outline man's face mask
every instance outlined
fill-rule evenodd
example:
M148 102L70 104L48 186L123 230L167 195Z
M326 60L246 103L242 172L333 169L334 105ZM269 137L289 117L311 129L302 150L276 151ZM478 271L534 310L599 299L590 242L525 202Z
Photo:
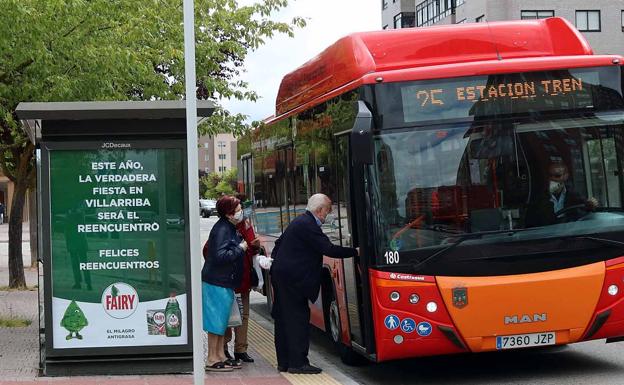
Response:
M327 217L332 211L331 205L327 207L325 207L322 211L322 215L319 216L319 220L324 224L326 221Z
M549 191L551 194L559 192L563 187L563 182L559 182L550 180L549 183Z

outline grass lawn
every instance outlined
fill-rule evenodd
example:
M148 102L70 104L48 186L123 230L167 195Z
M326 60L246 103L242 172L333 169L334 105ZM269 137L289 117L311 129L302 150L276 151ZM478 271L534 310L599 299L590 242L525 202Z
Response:
M0 316L0 327L12 328L19 327L25 327L29 326L32 322L31 320L23 319L18 318L14 317L5 318Z

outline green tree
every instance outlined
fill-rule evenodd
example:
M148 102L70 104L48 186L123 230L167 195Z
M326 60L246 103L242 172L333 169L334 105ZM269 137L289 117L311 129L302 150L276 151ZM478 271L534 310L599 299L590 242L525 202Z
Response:
M205 191L203 195L206 198L213 199L217 199L224 195L232 195L236 194L237 188L237 184L238 172L236 168L234 168L222 173L213 172L200 179L200 183Z
M18 103L24 101L134 100L179 99L184 95L184 69L182 0L0 0L0 127L0 166L4 174L16 184L9 222L9 287L25 287L22 259L21 225L26 191L35 184L34 146L23 133L15 113ZM238 78L248 52L256 49L277 32L292 35L294 28L304 26L304 20L298 17L287 23L270 20L272 13L287 5L287 0L260 0L251 6L239 6L236 0L195 0L197 97L217 102L222 98L257 100L257 94ZM200 131L205 134L227 131L239 133L245 130L244 116L219 109L214 118L201 126Z

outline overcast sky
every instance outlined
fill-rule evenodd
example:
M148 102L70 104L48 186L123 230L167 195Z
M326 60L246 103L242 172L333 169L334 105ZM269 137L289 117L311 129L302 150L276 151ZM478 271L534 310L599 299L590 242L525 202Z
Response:
M274 20L289 21L295 16L307 18L307 26L302 29L297 29L293 38L282 35L276 36L256 51L249 54L246 61L246 73L240 77L249 83L250 88L256 91L262 98L256 102L222 101L223 106L233 113L242 113L250 116L249 121L260 120L275 114L275 100L280 82L284 75L290 72L318 54L341 37L354 32L377 30L381 29L381 9L379 0L290 0L289 6L273 17ZM240 0L239 4L253 3L253 0Z

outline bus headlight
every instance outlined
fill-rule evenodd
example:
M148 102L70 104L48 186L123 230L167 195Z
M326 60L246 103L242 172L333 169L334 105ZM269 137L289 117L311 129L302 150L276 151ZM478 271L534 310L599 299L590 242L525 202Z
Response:
M414 304L418 303L420 298L419 297L417 294L413 293L412 293L409 298L409 302L412 304Z
M400 299L400 295L399 292L395 291L394 291L390 293L390 300L394 302L396 302Z
M616 296L619 290L619 289L617 285L610 285L608 288L608 294L612 296Z
M432 301L433 302L428 302L426 306L426 310L431 313L437 311L437 305L436 303Z

